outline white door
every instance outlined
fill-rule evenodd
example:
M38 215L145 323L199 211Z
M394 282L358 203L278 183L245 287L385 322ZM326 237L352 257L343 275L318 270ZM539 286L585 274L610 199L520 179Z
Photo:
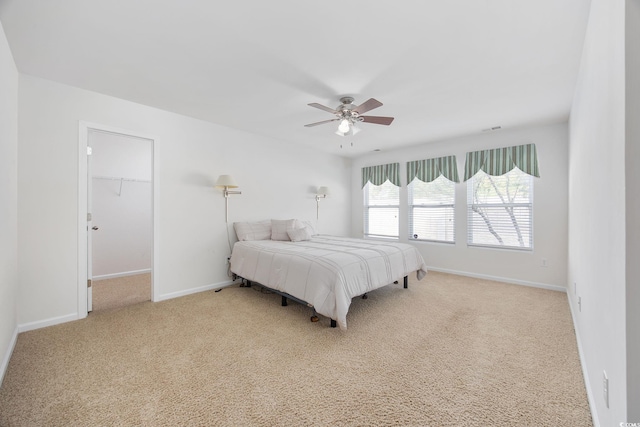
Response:
M93 276L92 261L93 257L92 252L92 236L97 227L93 227L92 220L92 170L91 165L92 153L92 149L90 145L90 137L89 139L87 149L87 227L87 312L91 312L93 309L93 293L92 282Z

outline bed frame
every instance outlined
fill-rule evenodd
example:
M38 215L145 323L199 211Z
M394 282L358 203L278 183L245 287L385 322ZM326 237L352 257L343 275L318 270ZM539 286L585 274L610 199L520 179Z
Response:
M241 279L240 287L251 287L255 285L281 296L281 306L288 306L288 299L313 309L313 313L309 320L312 322L319 322L318 314L312 304L309 303L291 295L285 292L279 291L254 281L251 281L240 276L234 275L234 280ZM408 276L404 276L403 281L403 286L406 290L408 287ZM338 327L335 319L330 319L332 328ZM368 298L367 292L361 296L363 300ZM394 281L393 284L398 284L398 281Z

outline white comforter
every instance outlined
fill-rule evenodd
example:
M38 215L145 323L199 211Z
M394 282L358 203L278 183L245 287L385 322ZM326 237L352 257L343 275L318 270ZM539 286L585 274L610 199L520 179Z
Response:
M422 279L426 273L426 266L420 252L414 247L407 244L328 236L315 236L309 241L296 242L263 240L238 242L234 245L230 262L232 272L239 276L285 293L312 304L318 313L336 320L340 329L347 329L346 317L352 298L402 279L411 272L417 271L417 279Z

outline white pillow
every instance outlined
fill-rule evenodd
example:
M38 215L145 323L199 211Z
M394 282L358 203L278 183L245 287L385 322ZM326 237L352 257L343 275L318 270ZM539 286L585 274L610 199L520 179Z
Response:
M309 227L303 227L305 228L288 229L287 232L289 237L292 242L306 241L310 240L312 236Z
M298 229L301 228L308 228L308 230L311 236L317 235L317 233L311 221L304 221L297 219L295 221L294 228Z
M271 237L271 221L265 220L267 221L253 222L238 222L234 223L234 228L239 241L264 240L269 240Z
M271 219L271 234L270 239L276 241L289 241L290 239L287 231L295 228L295 219L285 220L277 220Z

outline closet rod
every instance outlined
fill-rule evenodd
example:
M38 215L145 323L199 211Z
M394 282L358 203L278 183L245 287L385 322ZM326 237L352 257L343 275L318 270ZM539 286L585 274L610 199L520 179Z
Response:
M129 178L111 177L107 176L94 176L91 178L96 179L112 180L119 181L138 182L149 183L152 181L150 180L139 179Z

